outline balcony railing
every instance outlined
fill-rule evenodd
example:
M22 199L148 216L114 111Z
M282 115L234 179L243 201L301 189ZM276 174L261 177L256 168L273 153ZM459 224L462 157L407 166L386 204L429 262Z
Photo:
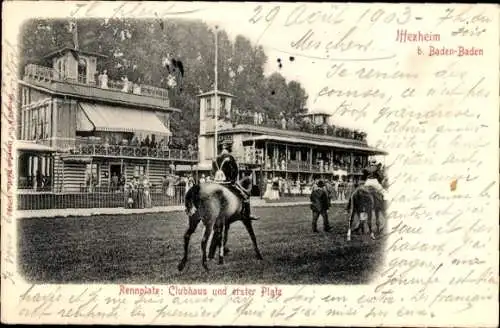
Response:
M143 158L160 159L171 160L190 161L194 162L198 161L198 152L194 150L172 149L167 149L144 147L125 146L115 145L90 144L86 145L79 145L69 151L72 155L93 156L127 158Z
M311 163L304 161L272 162L274 161L250 161L244 158L240 158L242 160L237 162L243 164L262 165L263 170L297 172L327 173L332 174L337 170L344 170L351 174L361 174L363 167L360 165L355 165L351 168L350 164L319 164Z
M165 89L143 84L134 84L131 82L108 80L107 87L101 87L97 85L93 78L81 77L76 78L71 78L63 76L55 69L34 64L28 64L25 68L25 78L42 82L59 82L76 84L89 87L117 91L162 99L169 99L169 91Z
M323 135L361 141L366 141L366 133L361 131L326 124L316 125L306 121L302 121L296 122L291 119L286 119L286 122L283 122L279 119L263 118L262 120L258 119L251 114L234 114L230 120L233 125L245 124L285 130L302 132L315 134L318 135Z

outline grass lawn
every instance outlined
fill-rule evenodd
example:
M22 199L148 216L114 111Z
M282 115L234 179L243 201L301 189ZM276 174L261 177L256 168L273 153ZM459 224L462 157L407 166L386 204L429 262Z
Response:
M225 264L221 266L214 261L209 263L210 271L206 273L201 266L201 253L200 244L203 227L201 223L191 240L189 262L182 273L177 272L177 265L182 256L183 233L187 227L187 217L183 212L112 216L22 219L18 221L20 270L28 281L39 283L74 283L91 282L114 283L209 283L241 284L245 283L274 284L356 284L367 283L383 254L383 240L372 241L366 236L354 235L352 242L345 242L347 219L342 206L333 206L329 212L332 231L328 233L322 232L322 219L318 225L320 232L315 234L311 230L311 213L307 206L256 208L252 211L262 219L253 223L261 253L264 257L263 262L256 259L249 236L240 222L235 223L230 229L228 246L231 251L225 258Z

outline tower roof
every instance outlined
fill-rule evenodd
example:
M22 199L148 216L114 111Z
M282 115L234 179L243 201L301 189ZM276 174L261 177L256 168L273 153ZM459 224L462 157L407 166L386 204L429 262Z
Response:
M74 49L69 47L66 47L59 49L52 52L48 54L43 57L45 59L50 59L56 56L60 56L67 52L72 52L75 56L75 54L79 54L91 56L104 58L108 58L108 56L97 53L79 50Z

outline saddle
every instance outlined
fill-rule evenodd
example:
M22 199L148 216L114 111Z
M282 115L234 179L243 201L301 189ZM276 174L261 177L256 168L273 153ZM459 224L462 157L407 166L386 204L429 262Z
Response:
M245 202L249 201L250 197L250 195L244 190L242 186L240 186L238 182L234 183L228 182L223 184L224 185L234 194L244 202Z

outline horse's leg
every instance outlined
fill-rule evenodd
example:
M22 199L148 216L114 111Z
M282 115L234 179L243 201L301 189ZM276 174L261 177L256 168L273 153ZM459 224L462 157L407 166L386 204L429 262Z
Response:
M227 223L224 230L224 245L223 243L224 248L224 252L225 254L229 254L230 250L227 248L228 236L228 232L230 227L230 223Z
M263 258L258 247L256 237L253 229L252 222L250 219L246 218L247 219L243 219L242 221L246 229L249 234L254 247L254 249L256 253L257 259L262 260Z
M219 230L217 229L216 229L212 238L209 249L208 258L209 259L211 260L214 259L216 250L217 248L220 244L221 237L222 237Z
M373 217L375 213L373 206L369 206L367 212L368 216L367 221L368 219L368 223L370 234L370 238L374 240L375 239L375 235L373 223Z
M225 219L221 224L220 238L219 247L219 260L218 264L221 265L224 263L224 252L225 240L225 236L227 239L227 234L224 232L228 229L226 229Z
M189 217L189 226L187 230L184 235L184 255L181 261L178 266L178 270L181 271L183 270L187 262L189 246L190 237L195 231L200 221L200 217L197 213Z
M348 222L347 241L351 241L351 232L352 226L354 219L356 213L355 206L357 206L357 202L354 197L351 197L349 201L350 203L350 214Z
M354 210L351 210L351 211L348 222L348 226L347 237L347 241L351 241L351 232L354 219L354 218L356 214Z
M209 250L208 257L210 259L214 259L216 250L219 245L220 247L222 235L220 235L216 238L212 238L212 239ZM230 250L227 246L228 238L228 234L230 226L230 224L226 224L226 225L223 232L224 239L224 255L229 254Z
M201 244L202 252L202 265L205 270L208 271L207 260L207 251L206 253L207 243L209 238L212 232L213 228L213 226L212 221L205 225L205 229L204 234L202 238Z

